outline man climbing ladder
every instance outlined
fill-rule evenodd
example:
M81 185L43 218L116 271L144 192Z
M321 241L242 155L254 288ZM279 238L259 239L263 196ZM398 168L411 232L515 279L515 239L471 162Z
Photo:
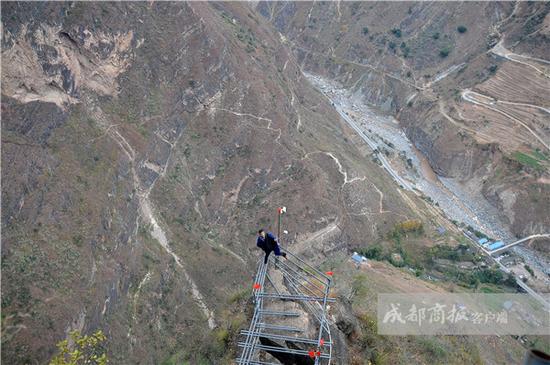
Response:
M258 232L257 242L257 246L262 249L265 253L264 264L266 264L271 253L274 252L276 256L282 256L286 259L286 253L280 251L280 247L279 246L277 237L270 232L266 233L264 229L260 229Z

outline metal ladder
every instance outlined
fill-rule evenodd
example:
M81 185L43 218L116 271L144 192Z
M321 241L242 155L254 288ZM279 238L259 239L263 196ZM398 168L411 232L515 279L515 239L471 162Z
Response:
M235 360L240 365L277 365L281 362L266 362L260 359L260 352L268 352L275 360L277 355L282 356L303 357L316 365L325 365L330 364L333 346L327 314L327 304L336 300L329 296L332 277L332 272L323 273L286 249L287 259L271 257L266 265L260 260L254 281L253 291L254 311L248 330L244 330L240 332L245 339L237 344L242 349L240 357ZM309 336L304 335L309 329L298 325L285 325L284 322L301 316L300 311L276 310L276 306L285 306L285 303L294 303L313 320L313 328L310 321L305 321L310 327ZM273 275L283 279L278 281L274 279Z

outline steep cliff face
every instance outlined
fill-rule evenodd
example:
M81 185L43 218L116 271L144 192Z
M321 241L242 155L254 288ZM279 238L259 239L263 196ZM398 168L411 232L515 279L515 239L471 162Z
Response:
M286 205L289 212L286 226L296 243L312 237L307 246L314 253L371 240L385 233L396 220L413 215L386 175L347 139L354 134L342 125L328 103L303 78L293 56L270 26L245 4L217 3L159 3L8 3L3 6L2 83L2 239L2 360L8 363L45 363L55 351L55 344L73 328L87 332L101 327L109 337L108 350L113 363L159 363L176 353L197 363L201 358L214 362L231 358L211 335L214 328L237 330L244 319L241 314L230 317L228 297L248 286L257 253L252 243L258 225L273 229L275 206ZM319 247L315 243L326 237L332 238Z
M282 33L304 70L336 80L354 94L385 112L396 115L408 137L428 159L432 168L441 176L456 179L466 191L479 192L502 213L501 219L520 237L550 226L550 216L541 213L549 203L548 189L550 145L550 127L548 90L550 86L548 44L548 4L536 3L338 3L279 3L259 2L258 11Z

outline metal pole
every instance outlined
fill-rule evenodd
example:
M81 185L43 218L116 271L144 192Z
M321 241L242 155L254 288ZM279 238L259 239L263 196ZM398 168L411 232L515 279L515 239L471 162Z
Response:
M282 209L280 208L278 208L278 233L277 235L279 243L281 243L281 223ZM281 245L280 245L281 247L283 246Z
M265 279L269 262L264 264L262 259L260 259L258 270L258 273L256 279L256 283L260 284L260 289L254 289L255 307L254 313L249 329L249 331L253 332L257 329L257 325L261 316L261 312L263 308L263 296L259 295L264 291ZM247 346L243 348L243 351L239 360L239 364L249 364L253 357L255 353L255 347L257 346L258 338L253 336L247 335L246 342Z
M282 250L281 228L281 218L282 214L286 211L286 207L278 207L277 210L277 243ZM279 262L278 257L275 257L275 268L277 268Z
M326 309L327 303L330 287L330 279L328 279L324 296L323 305L322 317L321 320L317 344L319 346L323 333L323 328L325 324L326 316ZM319 365L319 357L316 357L315 361L315 365Z

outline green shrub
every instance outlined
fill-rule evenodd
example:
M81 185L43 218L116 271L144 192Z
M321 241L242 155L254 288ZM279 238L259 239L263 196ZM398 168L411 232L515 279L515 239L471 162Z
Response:
M503 283L505 279L503 274L502 271L494 269L482 269L484 270L479 270L474 272L474 277L478 279L480 282L484 283L499 284Z
M405 42L402 42L400 46L402 52L404 57L407 58L410 53L410 49L406 44Z
M439 54L440 57L442 58L446 58L449 54L451 51L450 47L448 46L443 47L445 48L440 49Z
M391 28L391 32L395 37L400 38L401 38L402 34L401 30L398 28L393 28L392 30Z
M83 242L83 238L82 235L79 234L74 236L73 235L72 240L73 242L76 246L81 247Z
M457 261L474 261L475 259L473 254L468 251L468 247L461 245L457 248L452 247L444 245L439 245L429 248L428 253L429 261L433 262L436 259L444 259L456 262Z
M215 338L219 346L225 348L229 340L230 336L229 330L225 328L220 328L222 329L219 329L214 332Z
M359 253L366 257L370 259L378 260L382 260L384 259L383 248L379 245L374 245L363 249L359 249L358 252Z
M486 238L488 239L489 237L483 233L477 230L474 229L472 230L477 237L482 238Z
M420 234L424 233L423 225L421 221L417 220L406 220L399 223L398 223L394 226L394 230L398 231L401 233L411 233L409 232Z
M83 336L77 331L73 331L69 334L73 343L70 347L67 339L60 341L57 345L59 352L50 362L50 365L78 365L91 364L104 365L108 363L108 361L103 344L106 340L105 334L100 330L89 336L87 335Z
M463 26L465 25L461 25L457 27L457 31L462 34L463 33L467 32L467 27Z
M513 288L514 288L518 285L517 284L515 277L513 273L508 273L508 274L504 282L504 284Z
M362 33L365 35L369 33L369 30L367 26L365 26L364 28L363 26Z

